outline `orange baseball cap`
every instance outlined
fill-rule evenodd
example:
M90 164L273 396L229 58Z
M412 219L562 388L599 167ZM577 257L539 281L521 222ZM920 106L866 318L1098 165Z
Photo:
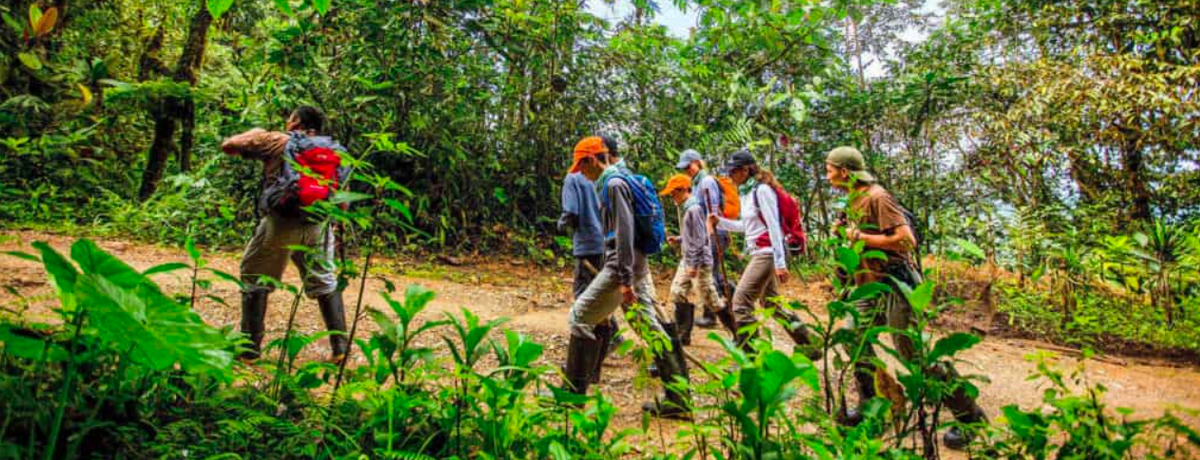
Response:
M574 159L570 171L572 173L580 172L580 164L583 159L602 153L608 153L608 150L604 143L602 138L597 136L592 136L584 138L577 143L574 148Z
M686 174L677 174L670 177L666 185L660 193L660 196L665 196L669 195L675 191L681 189L690 190L692 186L692 181Z

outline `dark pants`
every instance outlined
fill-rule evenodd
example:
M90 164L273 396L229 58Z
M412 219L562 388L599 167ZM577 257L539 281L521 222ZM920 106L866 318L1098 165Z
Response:
M602 268L604 263L604 258L602 254L594 254L596 255L575 256L575 261L573 287L573 295L577 298L586 290L588 286ZM590 264L594 272L586 266Z

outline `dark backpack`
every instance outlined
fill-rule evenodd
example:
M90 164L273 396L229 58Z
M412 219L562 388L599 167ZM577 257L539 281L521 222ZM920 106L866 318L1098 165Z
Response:
M924 241L924 234L923 229L919 224L919 219L892 194L892 199L895 205L899 207L913 235L916 244L913 249L915 262L917 266L918 271L922 270L922 265L920 253L920 249Z
M659 253L665 240L665 221L663 209L656 189L652 182L645 176L623 171L607 179L603 185L601 195L605 206L609 206L608 193L609 182L613 178L619 177L629 184L634 198L633 209L635 220L635 246L646 255L651 255Z
M797 202L791 195L781 188L772 186L773 190L777 196L777 205L781 229L789 255L798 255L807 251L807 238L803 227L800 210ZM770 237L767 233L760 236L756 242L759 247L770 247ZM757 209L761 209L755 191L751 191ZM767 224L760 211L757 217Z
M327 200L347 178L350 169L342 166L341 156L347 150L331 138L324 136L308 136L300 132L291 132L289 140L284 149L284 161L280 171L275 178L265 183L260 197L259 209L289 217L305 216L304 208L310 206L318 201Z

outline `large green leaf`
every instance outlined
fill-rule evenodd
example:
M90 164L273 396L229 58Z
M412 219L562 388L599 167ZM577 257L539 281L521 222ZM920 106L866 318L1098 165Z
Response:
M324 14L328 12L330 8L331 0L313 0L313 4L315 8L319 13Z
M136 270L100 248L92 241L82 238L71 246L71 258L77 263L84 274L93 274L105 278L123 288L130 289L147 282L145 277Z
M956 333L938 340L935 344L929 356L929 361L932 362L944 357L951 357L955 354L963 350L970 348L981 341L980 337L967 333Z
M199 316L185 305L173 301L148 282L127 288L97 274L83 274L76 285L80 303L87 306L89 324L102 339L114 343L120 350L132 350L129 356L133 362L158 370L168 370L178 363L185 372L206 374L228 380L233 357L232 344L220 330L207 325Z
M63 309L69 311L73 311L75 306L75 299L74 294L76 281L79 274L74 265L45 242L36 242L31 245L40 251L43 265L52 284L57 290Z
M838 247L836 250L836 256L839 266L847 273L856 273L861 262L859 254L853 251L852 249L844 247Z
M233 0L207 0L206 4L209 11L214 19L219 19L223 14L229 10L233 3Z

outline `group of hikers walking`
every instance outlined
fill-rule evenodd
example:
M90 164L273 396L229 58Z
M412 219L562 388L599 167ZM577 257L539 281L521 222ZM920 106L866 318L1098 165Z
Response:
M652 373L664 382L665 397L643 405L644 410L657 417L689 419L693 410L688 387L677 382L690 380L684 347L691 344L693 327L724 327L744 352L755 353L755 337L762 326L754 314L760 307L772 312L799 351L815 359L821 354L803 321L777 301L780 285L789 281L788 255L804 250L805 242L796 202L767 170L745 149L732 154L716 176L709 172L701 153L685 149L660 193L647 177L636 174L620 156L617 142L603 135L581 139L573 149L573 162L563 184L560 229L573 232L574 302L566 316L570 334L564 371L563 389L581 395L600 379L603 362L621 338L615 312L620 308L636 327L630 329L652 345ZM220 146L225 153L263 162L262 188L256 206L257 226L243 253L240 276L243 283L241 331L250 339L242 360L259 358L267 300L290 260L300 272L307 297L316 298L330 335L331 360L341 362L348 352L342 293L335 276L333 229L304 210L326 197L350 175L338 157L346 149L321 133L326 120L319 110L306 106L294 110L282 131L252 130L226 139ZM916 239L902 207L868 172L862 154L852 147L838 147L826 155L826 177L834 188L854 194L848 219L839 220L837 232L887 255L886 260L864 259L865 270L853 276L855 283L883 282L892 285L892 292L859 304L862 320L871 324L848 325L861 333L874 324L903 329L911 323L913 311L893 279L915 286L922 280L913 256ZM681 258L669 291L673 312L668 319L657 301L648 257L660 251L663 242L680 248ZM960 423L983 422L985 414L965 389L959 389L945 402ZM726 277L724 260L731 247L731 233L744 233L746 266L736 284ZM875 396L874 376L878 359L861 359L853 365L861 405ZM669 197L679 210L679 236L665 236L660 197ZM958 428L951 428L943 438L948 447L964 448L970 437ZM905 358L914 355L913 345L903 334L892 334L896 348ZM861 422L860 410L844 409L839 420L845 425ZM953 376L953 368L935 370L935 375Z
M732 154L717 177L708 172L703 157L694 150L684 150L675 166L679 173L668 178L659 195L670 199L679 209L679 235L665 237L669 244L680 247L680 261L670 288L671 319L658 306L647 257L658 250L653 212L658 205L651 182L631 170L609 138L587 136L574 147L572 167L564 182L560 228L574 231L575 300L568 315L570 335L564 371L564 388L584 395L591 383L599 382L602 366L618 328L613 315L619 307L638 325L631 330L664 336L669 346L653 347L652 374L663 380L665 396L642 406L651 416L690 419L692 406L686 385L678 385L676 380L689 378L683 347L690 345L694 326L711 327L712 321L695 321L697 305L689 300L694 293L704 314L725 328L744 352L755 353L754 339L762 326L754 313L763 307L778 320L797 350L815 359L821 354L801 318L778 302L779 286L789 281L788 255L803 251L806 244L796 203L775 178L745 149ZM913 287L922 281L913 255L917 241L903 209L867 170L862 153L851 147L838 147L826 154L826 178L834 188L853 195L848 219L839 220L836 230L852 241L886 254L886 260L865 258L865 270L852 276L858 285L879 281L891 285L891 292L858 304L864 324L847 325L861 334L871 326L884 325L901 330L911 325L913 310L894 279ZM744 233L746 266L731 293L725 278L723 259L731 241L729 233ZM875 396L875 375L879 361L869 346L853 369L861 405ZM984 421L984 413L965 388L959 388L945 401L958 421L966 424ZM948 448L965 448L970 435L954 426L943 437ZM897 351L909 360L915 351L907 335L892 334ZM844 409L838 421L851 425L862 422L861 409ZM944 378L954 373L952 367L932 370ZM650 344L655 337L643 337Z

